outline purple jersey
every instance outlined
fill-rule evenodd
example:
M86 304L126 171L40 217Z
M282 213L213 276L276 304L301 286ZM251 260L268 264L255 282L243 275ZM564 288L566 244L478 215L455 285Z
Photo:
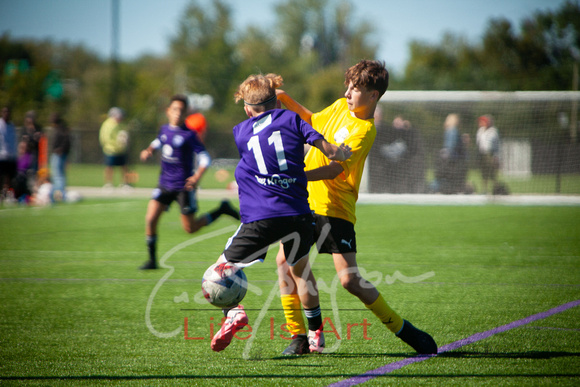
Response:
M195 156L195 153L205 152L205 147L198 138L196 133L184 127L172 127L167 124L161 127L158 136L152 143L153 148L161 150L161 172L159 180L159 186L169 190L183 190L184 188L186 179L192 176Z
M324 137L303 120L295 113L288 110L274 109L236 125L233 130L234 138L241 157L235 172L235 177L239 188L240 211L242 223L277 217L299 215L311 212L308 204L307 181L304 160L304 143L310 144Z

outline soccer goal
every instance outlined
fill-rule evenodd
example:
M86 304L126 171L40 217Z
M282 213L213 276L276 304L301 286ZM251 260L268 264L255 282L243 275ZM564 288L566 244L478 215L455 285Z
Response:
M377 128L377 137L367 160L361 192L372 193L482 193L482 180L480 168L480 157L476 142L476 133L478 129L478 117L485 115L491 116L500 138L497 185L489 188L500 194L514 193L527 194L567 194L580 195L580 147L578 139L578 110L580 99L580 92L490 92L468 91L387 91L380 102L375 121ZM453 113L458 116L462 150L461 163L450 164L444 149L444 123L448 115Z

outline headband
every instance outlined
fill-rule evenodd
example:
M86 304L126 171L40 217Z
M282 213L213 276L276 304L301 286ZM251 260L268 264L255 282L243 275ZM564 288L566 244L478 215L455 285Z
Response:
M244 100L245 105L256 106L263 105L268 103L276 99L276 95L275 93L272 97L262 102L258 103L248 103L248 102Z

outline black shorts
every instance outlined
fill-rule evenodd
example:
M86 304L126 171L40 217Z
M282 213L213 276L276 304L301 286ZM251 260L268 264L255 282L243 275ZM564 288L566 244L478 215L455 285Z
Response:
M272 218L241 224L237 231L228 241L223 253L229 262L245 264L247 265L257 260L263 261L271 244L281 241L285 252L286 260L291 267L308 254L313 243L314 227L314 221L311 213L303 215Z
M354 224L341 218L331 217L314 214L315 224L315 233L314 238L316 242L319 253L327 254L338 253L344 254L345 253L356 252L356 234L354 228Z
M105 155L105 165L108 166L125 166L127 163L127 155Z
M173 201L177 201L180 206L181 212L183 215L187 215L196 213L198 209L198 205L196 195L196 190L189 191L185 190L181 190L177 191L173 190L168 190L164 188L158 187L152 193L151 199L155 200L162 204L166 205L169 207Z

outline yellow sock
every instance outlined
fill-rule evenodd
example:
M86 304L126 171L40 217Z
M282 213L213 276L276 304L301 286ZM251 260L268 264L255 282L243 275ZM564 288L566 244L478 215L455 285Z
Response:
M380 293L379 296L375 302L370 305L364 305L369 309L377 316L386 327L394 333L398 333L401 329L403 325L403 319L394 311L390 308L383 298Z
M294 335L302 334L306 334L306 327L304 321L302 310L302 306L298 294L285 294L281 296L281 301L285 316L288 330Z

